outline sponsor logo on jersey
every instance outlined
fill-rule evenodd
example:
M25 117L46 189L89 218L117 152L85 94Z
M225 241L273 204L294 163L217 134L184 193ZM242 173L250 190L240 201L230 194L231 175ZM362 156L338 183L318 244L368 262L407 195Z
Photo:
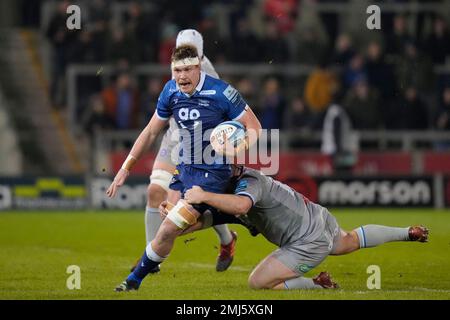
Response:
M240 99L240 95L238 91L233 87L230 84L224 91L223 93L228 100L230 101L234 104Z
M209 105L209 101L205 100L199 100L199 104L198 102L199 106L201 106L208 107Z
M299 271L303 273L307 273L308 272L314 268L315 267L304 264L300 264L297 268Z
M198 93L201 95L214 95L216 94L216 90L203 90Z
M248 185L248 184L247 180L240 180L237 186L236 187L235 193L239 193L240 192L245 191Z

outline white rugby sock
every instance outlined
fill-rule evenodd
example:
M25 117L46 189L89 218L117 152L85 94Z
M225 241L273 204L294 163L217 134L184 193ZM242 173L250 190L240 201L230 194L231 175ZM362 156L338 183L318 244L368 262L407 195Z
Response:
M162 257L155 252L152 247L151 242L147 245L146 250L146 254L148 258L154 262L162 262L168 257Z
M222 245L226 245L230 244L233 239L230 231L227 225L225 224L221 224L223 225L217 225L213 226L220 240L220 242Z
M365 225L354 230L358 235L359 240L360 244L360 248L365 248L374 247L387 242L398 241L409 241L409 236L408 232L409 228L404 228L392 227L377 225Z
M286 281L284 283L285 289L323 289L323 287L319 285L316 285L311 278L299 277L298 278L294 278Z
M146 243L147 245L154 239L159 228L162 222L159 212L159 208L154 208L146 207L145 216L145 223Z

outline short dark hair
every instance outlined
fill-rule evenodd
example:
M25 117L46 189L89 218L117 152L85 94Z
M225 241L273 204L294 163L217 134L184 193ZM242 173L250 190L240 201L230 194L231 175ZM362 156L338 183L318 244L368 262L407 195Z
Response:
M193 58L198 57L198 52L195 46L194 46L187 44L186 45L182 45L178 47L176 47L173 51L171 59L172 61L176 61L181 60L187 58Z

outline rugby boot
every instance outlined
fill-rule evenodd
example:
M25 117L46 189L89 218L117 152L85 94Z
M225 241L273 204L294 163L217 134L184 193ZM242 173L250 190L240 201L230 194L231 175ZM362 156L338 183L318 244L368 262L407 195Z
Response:
M428 242L429 230L425 226L419 225L417 226L411 226L408 231L409 239L410 241L427 242Z
M314 284L319 285L324 288L327 289L334 289L339 288L339 285L337 283L333 282L329 273L327 272L321 272L319 275L312 279L314 283Z
M232 241L227 245L221 245L220 252L217 259L216 264L216 271L221 272L225 271L228 269L232 262L234 257L236 241L237 241L237 233L234 231L230 231L232 235Z

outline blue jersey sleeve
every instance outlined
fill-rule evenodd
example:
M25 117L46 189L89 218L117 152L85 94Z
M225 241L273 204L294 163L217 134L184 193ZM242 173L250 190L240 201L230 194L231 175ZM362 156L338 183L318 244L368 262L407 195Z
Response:
M237 120L244 114L246 105L247 105L246 101L242 97L240 93L232 86L225 83L224 89L222 87L223 102L224 102L223 106L228 117L233 120Z
M172 92L171 88L173 85L172 81L168 81L170 82L167 82L164 88L160 94L158 99L156 111L158 117L162 120L168 120L172 114L172 110L170 106L170 96L173 91Z

